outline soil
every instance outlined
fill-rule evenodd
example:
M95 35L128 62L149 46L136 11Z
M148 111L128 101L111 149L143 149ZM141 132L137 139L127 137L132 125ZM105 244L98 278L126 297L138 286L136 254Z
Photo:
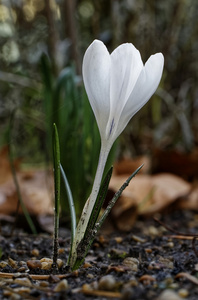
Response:
M191 237L183 237L166 230L162 225L151 219L137 219L132 231L127 233L114 230L107 230L110 226L104 226L89 252L84 265L78 270L70 273L65 266L70 245L69 234L68 230L61 228L59 242L59 259L63 260L63 265L59 269L58 275L52 274L51 269L41 269L40 258L52 258L52 235L41 233L35 236L16 228L11 238L8 234L10 227L9 223L2 225L0 240L1 255L0 270L0 299L73 299L106 299L163 300L167 299L172 300L186 299L193 300L198 299L198 259L196 253L196 240L193 245ZM198 215L190 211L175 211L168 214L158 215L159 219L180 233L198 234ZM33 261L34 268L30 267L29 260ZM31 276L36 274L40 276ZM43 275L49 275L44 278Z

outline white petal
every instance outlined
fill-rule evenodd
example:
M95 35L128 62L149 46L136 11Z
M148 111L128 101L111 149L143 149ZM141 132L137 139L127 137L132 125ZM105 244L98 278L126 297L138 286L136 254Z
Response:
M119 124L116 133L116 137L121 133L126 126L129 121L133 116L133 115L141 109L155 92L158 86L161 79L163 69L164 61L164 56L160 53L151 56L147 61L139 76L139 77L133 90L129 97L120 117Z
M111 134L113 134L113 125L117 118L119 121L120 116L129 96L131 93L135 85L141 71L143 67L143 63L139 51L131 44L127 43L120 46L113 51L111 55L111 70L110 77L111 75L110 84L110 113L109 120L107 125L106 134L107 138Z
M87 94L92 108L96 118L101 136L105 134L106 126L108 120L110 108L110 64L111 60L110 59L110 55L105 46L101 41L95 40L88 48L84 56L83 63L83 78Z
M111 71L110 92L111 106L124 106L135 85L141 71L143 67L143 64L140 53L132 44L127 43L121 45L114 50L111 55Z

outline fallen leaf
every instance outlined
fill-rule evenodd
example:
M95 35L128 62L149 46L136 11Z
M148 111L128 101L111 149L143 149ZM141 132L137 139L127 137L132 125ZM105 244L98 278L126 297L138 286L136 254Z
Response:
M52 175L49 171L45 170L38 170L20 171L20 160L16 160L14 163L17 178L19 186L22 199L26 207L30 214L35 215L44 215L53 213L52 197L53 193L53 180ZM2 215L10 215L16 212L18 200L18 196L11 169L8 155L9 151L8 146L4 146L0 151L0 210ZM19 213L21 213L23 209L19 208Z
M52 176L47 176L45 170L27 171L29 172L20 171L17 173L17 177L20 189L20 192L24 203L29 212L30 213L35 215L48 214L52 214L53 210L52 199L50 191L52 191ZM12 178L10 178L4 183L0 185L0 208L1 214L11 214L15 213L17 206L18 199L18 195L16 189L16 187ZM20 213L23 210L20 208ZM46 183L49 182L49 184Z
M127 188L125 189L113 208L111 214L113 218L116 222L117 227L121 230L129 230L133 227L134 219L139 215L151 215L157 212L161 211L168 206L178 199L183 198L188 196L191 190L191 184L187 182L181 178L175 175L171 174L160 174L152 176L140 174L134 177ZM110 183L109 188L115 192L119 189L122 184L127 180L127 176L119 176L113 175Z
M140 170L140 174L144 174L148 173L151 167L151 159L147 156L140 156L133 159L133 160L129 158L125 158L114 163L114 171L116 175L131 174L139 167L143 164L144 164L144 167Z

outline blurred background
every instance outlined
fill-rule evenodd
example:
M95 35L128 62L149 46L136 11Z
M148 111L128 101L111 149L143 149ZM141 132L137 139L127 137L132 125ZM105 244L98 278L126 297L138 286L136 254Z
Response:
M94 39L99 39L103 41L111 52L121 43L132 42L142 55L143 63L147 60L151 54L162 52L165 58L165 65L162 79L158 90L146 106L131 121L120 138L112 155L117 160L125 158L130 159L142 155L150 157L149 169L152 173L163 171L175 173L190 180L198 173L197 163L198 151L198 24L198 0L172 1L152 0L37 0L0 0L0 146L11 145L14 149L14 156L22 159L24 167L30 165L36 168L51 160L51 145L52 123L56 121L60 135L62 162L74 194L74 198L78 200L79 210L89 193L95 171L100 142L97 127L85 93L81 76L81 68L82 60L85 50ZM11 127L10 116L14 116L14 122Z

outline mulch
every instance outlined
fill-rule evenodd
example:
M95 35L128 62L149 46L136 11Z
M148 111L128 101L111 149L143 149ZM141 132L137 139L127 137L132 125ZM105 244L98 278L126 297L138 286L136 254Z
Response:
M165 214L160 214L156 216L168 226L174 228L175 232L170 232L152 218L137 220L131 232L120 232L106 223L94 242L84 264L79 270L70 273L66 265L70 244L69 231L61 227L59 241L59 258L62 264L57 274L52 274L51 269L41 268L40 259L52 257L52 235L45 233L41 233L35 236L22 229L16 228L10 237L10 223L5 223L1 225L0 248L0 299L69 299L73 300L96 299L122 299L145 300L176 300L183 299L194 300L198 299L198 259L197 254L198 242L190 236L181 236L181 234L189 233L193 235L198 234L198 214L191 211L175 211ZM35 268L30 267L30 261L35 262Z

